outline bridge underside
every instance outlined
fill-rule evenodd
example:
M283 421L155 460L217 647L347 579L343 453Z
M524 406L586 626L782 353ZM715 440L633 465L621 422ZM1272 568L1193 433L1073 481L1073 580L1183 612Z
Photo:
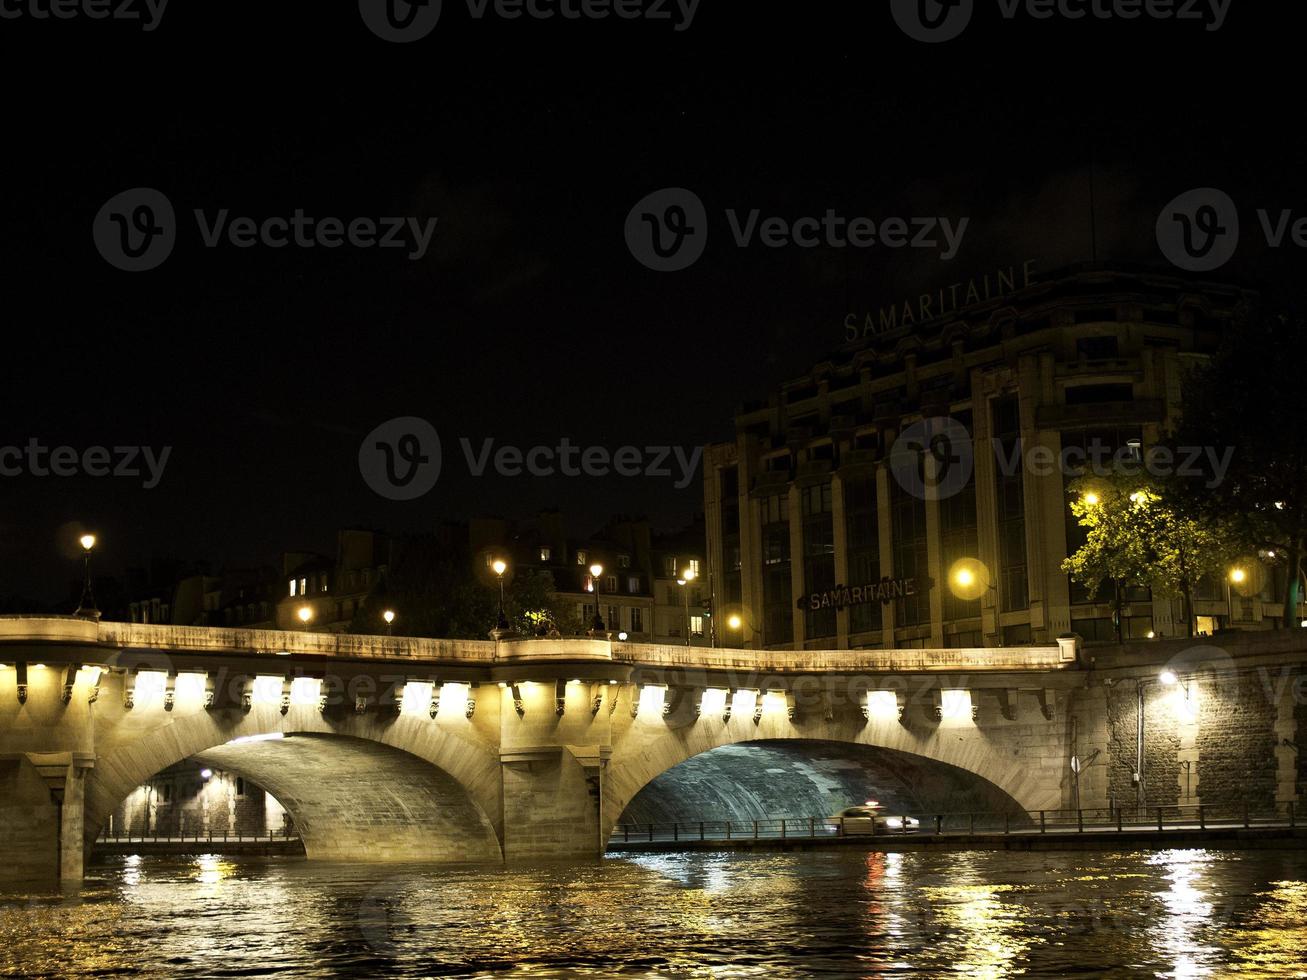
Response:
M978 812L1007 813L1023 822L1027 815L1007 793L980 776L954 766L901 751L869 745L809 740L765 740L723 746L701 753L657 776L631 800L618 823L659 824L705 820L746 821L783 818L794 819L831 816L845 807L874 799L884 804L889 811L918 814Z
M194 757L200 763L242 775L271 793L288 811L311 859L433 862L498 861L502 853L490 822L455 779L443 771L403 751L374 742L347 737L300 734L280 740L255 741L217 746Z

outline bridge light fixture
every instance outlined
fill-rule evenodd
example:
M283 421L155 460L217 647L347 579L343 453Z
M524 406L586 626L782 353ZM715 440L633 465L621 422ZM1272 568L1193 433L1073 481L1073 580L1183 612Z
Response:
M213 775L213 771L208 768L203 768L200 773L200 777L204 780L209 780Z
M297 611L297 616L302 623L307 625L313 616L313 609L306 605L300 607Z
M395 619L395 614L393 610L388 609L383 612L382 617L388 626L393 623Z
M1170 686L1175 685L1178 681L1178 677L1175 672L1168 669L1163 671L1159 675L1158 679L1163 685Z
M625 631L620 631L618 634L619 641L625 642L628 638L628 633Z
M31 669L38 670L43 670L47 666L41 663L31 665Z

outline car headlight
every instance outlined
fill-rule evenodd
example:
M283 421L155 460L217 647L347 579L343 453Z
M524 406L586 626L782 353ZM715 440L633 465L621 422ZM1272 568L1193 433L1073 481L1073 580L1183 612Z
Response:
M886 826L892 829L901 829L903 826L903 819L898 817L891 817L886 819Z

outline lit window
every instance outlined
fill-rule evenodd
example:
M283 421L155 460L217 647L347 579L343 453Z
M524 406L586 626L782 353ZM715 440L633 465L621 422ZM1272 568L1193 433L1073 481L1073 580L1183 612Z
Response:
M321 577L320 584L320 591L324 593L328 591L328 578L326 574Z
M540 547L540 562L547 562L551 560L552 552L550 547Z
M628 576L628 592L633 593L637 593L641 591L641 581L639 576Z
M308 590L307 587L307 578L302 576L299 580L299 591L301 595L307 595Z
M291 579L289 583L289 595L294 598L298 593L298 583L296 579Z
M690 627L692 635L703 636L703 617L701 616L695 615L690 617Z
M576 556L578 565L587 565L587 552L583 551L577 551Z
M700 561L697 559L689 559L688 564L689 568L693 573L696 578L699 576L700 570Z

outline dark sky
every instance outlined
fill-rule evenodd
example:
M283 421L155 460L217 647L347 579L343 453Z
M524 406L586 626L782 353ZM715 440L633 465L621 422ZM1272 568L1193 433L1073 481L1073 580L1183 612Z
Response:
M420 42L388 44L367 29L357 4L176 3L150 32L127 20L0 19L5 106L2 446L171 446L160 485L144 490L141 478L0 476L0 593L54 600L67 590L73 524L99 531L106 573L165 557L248 564L294 548L330 549L340 525L415 531L487 511L516 516L559 505L587 532L611 512L645 513L659 526L678 527L702 506L699 479L678 491L669 477L470 477L457 440L516 445L693 446L730 437L733 411L843 343L843 316L1030 258L1043 270L1090 259L1088 175L1095 160L1100 258L1164 265L1153 230L1161 206L1190 187L1220 186L1238 202L1245 240L1222 276L1256 282L1297 302L1303 254L1260 244L1255 209L1302 206L1301 36L1276 5L1235 0L1220 31L1192 22L1001 19L998 0L977 0L973 23L956 41L923 45L898 29L886 3L764 5L704 0L687 30L662 22L471 18L465 0L445 0L439 24ZM725 211L765 215L968 216L968 234L951 262L923 250L735 247ZM437 217L430 252L413 262L405 249L205 247L192 210L236 216ZM396 416L422 416L441 433L445 463L436 488L414 502L383 499L360 477L358 447L369 430ZM681 273L654 273L634 260L622 233L628 211L648 192L689 187L706 205L709 236L703 259ZM162 190L179 216L176 249L159 268L133 274L112 268L95 248L91 224L110 197L137 186Z

